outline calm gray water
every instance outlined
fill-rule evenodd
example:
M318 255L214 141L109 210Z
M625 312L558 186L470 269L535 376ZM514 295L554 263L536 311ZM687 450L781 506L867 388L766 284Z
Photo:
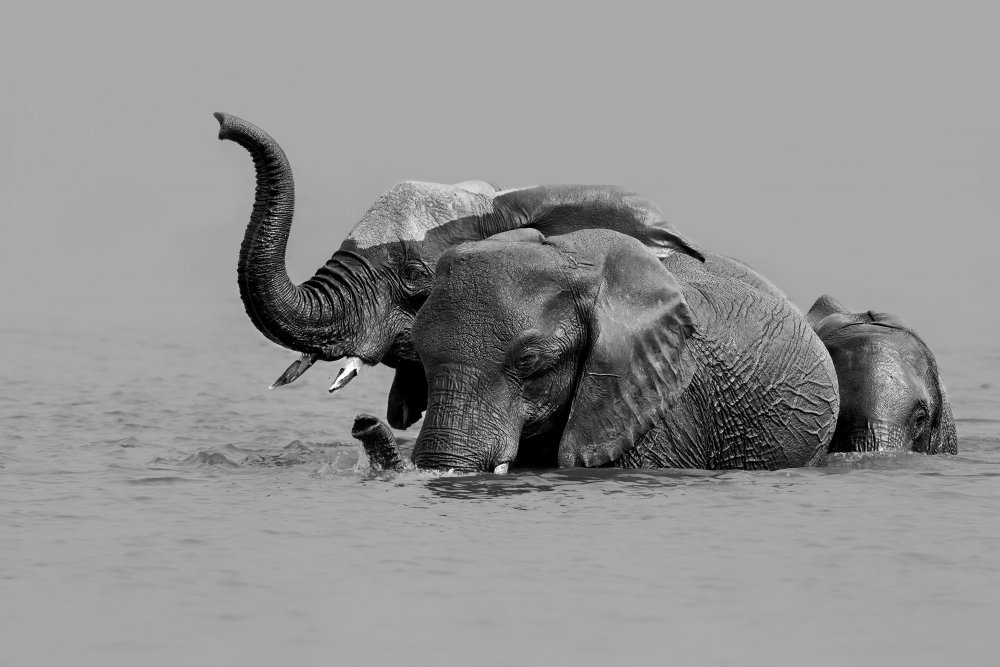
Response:
M1000 587L1000 350L941 350L938 354L959 423L960 453L957 457L877 456L837 459L826 467L773 472L569 471L455 478L422 473L374 476L358 468L358 448L349 437L352 418L360 410L382 415L390 374L376 368L335 398L324 391L338 368L328 363L281 391L265 388L295 356L268 344L230 303L225 313L194 322L141 322L93 328L81 323L0 329L6 354L0 402L0 663L5 665L352 664L479 665L544 664L664 664L692 665L997 664Z

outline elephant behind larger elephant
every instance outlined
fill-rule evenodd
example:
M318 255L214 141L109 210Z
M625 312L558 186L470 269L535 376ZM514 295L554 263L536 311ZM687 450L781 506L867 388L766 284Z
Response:
M838 375L841 395L841 406L837 428L830 447L830 452L869 452L912 451L930 454L957 454L958 439L949 399L934 354L912 328L895 315L872 311L852 313L830 295L824 295L817 300L807 315L807 320L820 337L830 353Z
M392 427L405 428L418 420L426 407L426 379L409 334L413 320L430 291L436 263L445 250L463 242L482 239L507 230L531 226L550 236L587 228L610 228L637 238L663 258L675 251L702 258L700 251L673 230L653 202L611 186L545 186L504 190L483 181L467 181L454 185L414 182L399 183L375 201L331 258L301 285L292 284L285 265L285 252L294 210L294 182L287 156L275 140L257 126L231 115L217 112L220 139L232 140L248 150L254 161L257 185L253 208L240 251L237 275L241 297L250 320L268 339L302 354L272 386L279 386L294 381L317 361L347 360L330 391L342 388L363 366L383 363L397 370L388 397L387 418Z

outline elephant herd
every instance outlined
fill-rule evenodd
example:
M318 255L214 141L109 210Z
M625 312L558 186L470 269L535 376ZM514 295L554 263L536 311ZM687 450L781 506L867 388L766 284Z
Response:
M301 285L291 283L285 265L285 250L293 215L294 185L289 162L277 142L250 122L219 112L220 138L235 141L252 154L257 182L255 201L240 252L237 281L247 314L266 338L302 354L272 386L293 381L317 361L345 361L330 391L342 389L363 367L382 363L396 370L386 406L389 425L402 430L424 417L411 459L416 467L504 473L511 467L675 467L713 469L770 469L814 465L828 452L911 450L929 454L957 452L957 439L949 402L932 353L914 331L893 314L848 311L830 296L822 296L805 316L774 284L741 262L698 247L667 223L655 203L618 188L601 186L545 186L504 190L482 180L449 185L404 181L378 198L329 260ZM375 468L404 468L391 431L375 417L358 417L354 427Z

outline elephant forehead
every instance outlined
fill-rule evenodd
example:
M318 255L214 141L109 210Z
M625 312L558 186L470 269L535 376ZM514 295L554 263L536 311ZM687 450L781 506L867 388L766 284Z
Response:
M464 218L474 219L492 212L492 200L490 196L463 188L449 185L411 181L407 181L397 185L379 197L346 237L362 249L399 241L422 241L429 231L447 222Z
M561 302L571 308L573 301L554 251L540 244L481 241L463 245L448 251L437 266L434 288L430 297L421 309L418 319L433 320L438 326L453 327L481 326L487 321L495 332L522 328L545 312L547 316L557 317L563 309L555 307Z
M540 243L487 240L464 244L449 250L439 266L439 281L477 285L476 292L480 295L495 292L517 298L519 294L532 293L543 285L564 282L563 263L558 252L552 246Z
M904 332L885 330L874 332L858 332L854 335L843 337L829 348L835 365L844 385L864 394L871 392L886 394L897 392L917 391L921 389L930 369L929 362L922 346Z
M920 340L907 331L898 328L867 324L853 324L841 328L827 337L825 342L831 350L840 350L870 358L874 357L907 359L912 362L919 360L926 356L926 349Z

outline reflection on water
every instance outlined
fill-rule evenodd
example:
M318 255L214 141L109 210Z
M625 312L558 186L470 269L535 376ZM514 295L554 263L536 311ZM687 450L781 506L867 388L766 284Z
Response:
M371 473L349 435L355 413L382 413L391 373L376 368L333 397L325 391L337 369L318 366L292 386L269 392L265 388L287 360L239 319L205 324L196 334L161 329L120 334L11 331L4 337L17 349L45 351L44 362L30 352L9 364L0 447L0 632L9 664L260 664L328 662L504 665L626 662L693 664L986 664L1000 607L1000 401L992 385L1000 355L987 351L940 356L961 434L958 457L909 454L831 455L822 467L770 472L715 471L525 470L506 475L453 475L423 471ZM401 439L408 455L416 431Z
M537 493L580 493L585 487L587 493L604 494L624 493L639 494L644 492L665 493L672 487L711 481L717 482L725 473L713 471L685 471L671 470L641 471L606 469L570 469L530 472L516 471L507 475L488 475L443 476L426 481L424 487L438 497L459 500L489 500L495 497Z

